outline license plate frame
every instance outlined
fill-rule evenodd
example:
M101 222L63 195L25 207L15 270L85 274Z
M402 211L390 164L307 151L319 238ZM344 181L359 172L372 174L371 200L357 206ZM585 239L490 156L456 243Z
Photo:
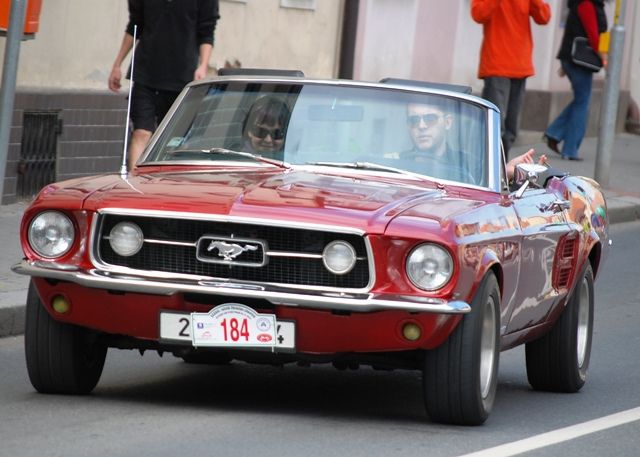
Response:
M192 314L207 314L219 307L215 307L208 313L191 313L166 310L161 310L159 318L159 329L160 341L165 343L187 345L198 347L218 347L228 349L238 349L267 350L277 352L296 352L296 326L295 321L289 320L275 319L275 344L257 346L233 344L204 344L198 343L194 345L192 328L193 328Z

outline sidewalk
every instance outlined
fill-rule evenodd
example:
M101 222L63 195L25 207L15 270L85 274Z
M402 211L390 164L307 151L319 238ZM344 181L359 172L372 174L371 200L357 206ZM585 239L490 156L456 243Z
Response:
M24 305L26 298L29 278L13 273L9 268L23 257L19 242L19 229L21 216L26 206L26 202L9 205L0 206L0 246L4 247L0 256L0 337L21 334L24 328ZM620 133L615 140L610 175L610 186L605 192L611 224L640 219L640 136ZM559 156L549 150L542 142L540 132L522 132L517 143L509 154L512 157L533 147L540 153L546 153L551 164L574 175L594 177L595 161L597 142L596 138L585 139L581 152L585 160L581 162L561 160Z
M611 224L640 219L640 135L621 133L616 136L613 148L608 187L604 189ZM595 177L595 166L597 147L597 137L585 138L580 149L580 154L584 158L583 162L562 160L560 156L550 150L542 141L542 132L523 131L519 136L509 155L513 157L533 147L537 152L546 154L550 164L575 176Z
M24 333L24 307L29 279L29 277L18 275L12 272L10 267L21 259L23 255L19 240L19 230L22 213L27 205L23 202L10 205L0 205L0 244L1 248L0 261L0 337Z

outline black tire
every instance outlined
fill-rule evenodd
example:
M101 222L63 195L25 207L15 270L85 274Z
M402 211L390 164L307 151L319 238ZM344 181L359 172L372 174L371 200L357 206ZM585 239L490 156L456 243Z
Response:
M59 322L53 319L44 307L32 281L29 285L26 308L25 339L25 351L28 374L32 385L38 392L60 394L88 394L93 390L100 378L106 357L107 347L95 343L95 333L81 327Z
M441 346L426 352L423 379L424 400L428 415L434 421L443 423L465 425L479 425L485 422L491 412L496 395L499 358L500 293L495 275L490 271L483 280L478 291L471 304L472 311L464 317L455 330Z
M585 382L590 359L593 331L594 299L594 280L591 266L587 265L576 286L562 314L549 333L534 341L526 344L526 362L528 382L536 390L573 393L581 389Z

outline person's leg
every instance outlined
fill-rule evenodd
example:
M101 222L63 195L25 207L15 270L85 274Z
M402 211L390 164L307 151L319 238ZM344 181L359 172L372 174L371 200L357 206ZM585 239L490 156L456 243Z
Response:
M588 118L588 112L592 89L592 81L593 73L583 69L567 61L563 66L571 82L574 98L572 102L572 110L567 118L566 129L562 151L562 156L570 158L574 158L578 157L578 150L585 134Z
M508 78L498 77L486 77L484 80L484 85L481 97L493 103L500 110L501 126L501 133L504 139L504 133L506 128L505 123L505 118L509 103L510 85L510 81ZM505 148L505 154L507 153L506 146Z
M132 91L131 108L130 118L133 124L133 131L127 154L128 154L127 161L129 170L132 170L147 145L148 141L156 127L155 91L152 89L140 84L134 84Z
M155 111L157 123L159 125L163 119L177 97L180 93L180 91L157 91L156 96L156 102Z
M566 135L568 119L570 118L573 107L573 99L548 127L545 131L545 135L550 138L558 142L562 142Z
M569 103L563 110L547 128L544 134L547 138L547 143L554 142L557 149L557 143L564 141L567 133L570 120L573 115L574 105L574 98ZM567 62L561 61L561 64L564 70ZM561 151L555 151L559 153Z
M153 132L143 129L134 129L131 137L130 144L128 150L128 154L127 161L129 170L132 170L140 157L146 146Z
M508 102L506 110L504 114L504 129L502 133L502 139L506 155L507 155L517 136L519 125L519 120L520 112L525 91L526 78L519 79L510 79Z

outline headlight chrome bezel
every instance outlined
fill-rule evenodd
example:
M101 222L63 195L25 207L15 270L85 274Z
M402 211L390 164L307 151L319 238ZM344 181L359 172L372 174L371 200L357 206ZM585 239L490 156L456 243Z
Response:
M71 250L76 240L76 228L71 218L61 211L53 210L42 211L30 221L27 232L27 240L32 251L39 256L46 259L57 259L62 257ZM46 238L49 242L43 242ZM62 244L57 248L54 246Z
M416 246L410 251L405 263L405 270L407 277L412 284L419 289L430 292L442 289L450 282L454 275L455 266L453 257L448 249L438 244L430 242L426 242ZM427 261L433 262L436 273L431 276L440 276L430 281L425 280L426 274L420 278L416 277L416 271L421 268L423 271ZM417 262L424 267L417 265L412 265L412 262Z
M117 223L110 231L108 238L111 249L118 255L125 257L130 257L138 253L142 248L144 244L144 235L142 229L135 223L127 221ZM122 249L122 246L116 244L119 240L123 240L125 236L129 236L134 235L128 240L133 240L132 247L128 249ZM130 230L128 234L123 233L123 230Z
M357 255L354 247L346 241L342 240L334 240L326 245L323 251L322 256L323 264L327 270L336 275L344 275L352 271L356 264L357 260ZM338 269L331 262L331 256L336 254L332 254L332 250L338 246L345 248L350 258L350 260L345 267Z

